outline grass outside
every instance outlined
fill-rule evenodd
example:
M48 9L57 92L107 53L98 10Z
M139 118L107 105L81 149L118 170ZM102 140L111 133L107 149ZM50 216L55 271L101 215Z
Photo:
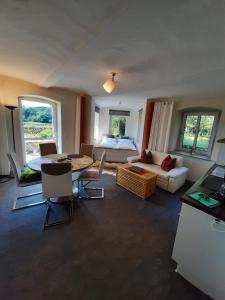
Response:
M208 137L198 137L197 143L196 145L196 149L201 151L203 152L207 152L208 149L209 139ZM183 148L191 149L193 145L194 139L194 137L192 136L185 135L183 141Z
M53 138L53 126L51 123L47 123L29 122L25 122L23 123L24 129L24 137L27 139L40 139Z

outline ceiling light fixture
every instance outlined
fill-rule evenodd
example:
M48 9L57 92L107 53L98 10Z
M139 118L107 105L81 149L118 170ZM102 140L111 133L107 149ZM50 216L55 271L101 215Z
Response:
M107 80L103 85L103 89L104 88L106 92L110 93L114 90L115 86L115 82L114 78L116 74L117 73L112 72L112 74L111 72L112 78Z

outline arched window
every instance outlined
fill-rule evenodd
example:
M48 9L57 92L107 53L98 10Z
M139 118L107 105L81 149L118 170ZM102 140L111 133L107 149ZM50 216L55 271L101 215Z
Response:
M39 150L39 144L45 142L54 142L57 144L57 148L61 151L61 107L59 102L52 100L48 98L37 96L21 96L19 98L22 141L24 162L28 162L32 159L40 155Z

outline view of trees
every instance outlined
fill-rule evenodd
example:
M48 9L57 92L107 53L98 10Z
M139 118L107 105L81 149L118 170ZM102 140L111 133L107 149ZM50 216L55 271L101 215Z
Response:
M118 116L112 116L111 119L111 134L115 136L123 136L125 135L126 119L126 118Z
M52 123L52 110L50 106L48 107L45 106L31 107L22 106L22 112L23 122L31 122L48 123Z
M185 148L191 150L189 151L193 151L197 150L199 152L207 152L211 137L214 120L214 116L212 115L188 115L186 119L184 135L182 146L182 148Z
M50 105L48 106L44 106L30 107L22 105L22 114L24 131L24 135L26 139L46 139L53 138L52 114L52 109Z
M39 102L24 100L22 100L22 114L23 128L25 143L26 162L28 162L32 159L39 156L40 154L39 148L39 144L43 142L54 141L53 118L52 119L53 113L52 105L48 104Z

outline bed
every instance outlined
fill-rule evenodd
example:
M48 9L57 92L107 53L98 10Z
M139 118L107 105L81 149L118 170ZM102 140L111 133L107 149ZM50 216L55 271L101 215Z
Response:
M101 141L99 145L95 145L94 152L94 156L96 160L100 160L102 154L105 149L106 153L106 161L109 162L116 162L123 163L127 162L127 157L132 156L138 155L137 147L136 146L134 142L133 138L125 137L127 138L117 138L107 137L103 136Z

